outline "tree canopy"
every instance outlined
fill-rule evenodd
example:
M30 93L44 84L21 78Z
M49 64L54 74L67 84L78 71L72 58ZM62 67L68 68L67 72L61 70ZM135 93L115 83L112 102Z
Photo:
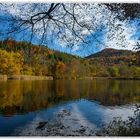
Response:
M82 42L86 44L90 43L91 40L86 38L88 35L95 41L104 46L107 47L114 45L122 47L133 46L137 45L136 42L129 40L131 33L135 31L134 26L133 28L129 25L130 19L129 21L130 16L132 18L136 17L136 12L138 16L139 3L134 6L131 4L107 4L101 3L103 4L97 3L13 3L9 4L1 3L0 7L1 13L0 19L3 23L5 22L8 28L6 30L5 28L0 30L1 35L11 36L19 33L24 32L24 37L28 35L28 40L30 37L30 41L36 36L39 40L39 44L46 43L50 36L54 36L58 39L59 43L63 46L71 47L79 45ZM104 38L104 44L94 33L100 28L98 27L103 27L99 29L103 31L105 35ZM131 9L131 11L128 10Z

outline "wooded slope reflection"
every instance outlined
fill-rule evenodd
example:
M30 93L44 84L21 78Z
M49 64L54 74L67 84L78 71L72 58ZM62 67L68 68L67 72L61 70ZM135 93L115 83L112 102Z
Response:
M67 80L45 81L11 81L13 80L5 81L6 82L2 81L0 83L0 113L7 116L10 116L17 113L21 113L20 114L38 110L52 106L59 103L63 103L64 101L68 101L75 100L83 98L85 99L97 101L101 104L105 106L123 105L126 104L135 103L140 101L140 81L126 80L102 80L96 79L98 80Z

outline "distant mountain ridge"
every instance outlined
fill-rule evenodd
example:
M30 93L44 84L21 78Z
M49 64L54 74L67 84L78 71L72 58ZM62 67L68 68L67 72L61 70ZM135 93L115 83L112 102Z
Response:
M90 62L90 64L99 64L107 66L117 65L121 65L124 64L129 66L132 65L139 65L140 63L140 51L135 52L130 50L119 50L111 48L105 48L105 49L101 51L94 54L90 55L84 58Z
M102 50L101 51L91 55L90 55L85 58L99 57L108 57L115 56L128 55L135 53L134 52L130 50L119 50L111 48L106 48Z

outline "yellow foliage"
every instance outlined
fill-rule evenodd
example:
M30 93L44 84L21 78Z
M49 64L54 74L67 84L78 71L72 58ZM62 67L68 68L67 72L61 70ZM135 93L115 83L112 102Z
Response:
M0 73L3 74L11 75L14 74L20 74L20 72L22 68L23 62L23 58L20 53L8 52L4 50L0 50Z
M65 64L63 62L59 61L56 63L56 70L61 70L59 71L63 72L65 68Z
M22 74L27 75L32 75L33 74L32 69L30 66L26 65L24 65L23 68Z

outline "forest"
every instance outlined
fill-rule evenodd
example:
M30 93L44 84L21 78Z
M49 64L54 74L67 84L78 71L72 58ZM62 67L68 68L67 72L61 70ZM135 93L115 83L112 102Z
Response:
M39 46L26 42L20 42L10 39L5 39L7 40L0 41L0 74L3 75L24 75L47 76L52 76L57 79L74 79L88 77L101 77L128 78L140 78L140 55L139 51L135 52L124 50L119 50L107 48L97 53L84 58L83 58L62 52L57 51L49 49L49 47L45 46Z

